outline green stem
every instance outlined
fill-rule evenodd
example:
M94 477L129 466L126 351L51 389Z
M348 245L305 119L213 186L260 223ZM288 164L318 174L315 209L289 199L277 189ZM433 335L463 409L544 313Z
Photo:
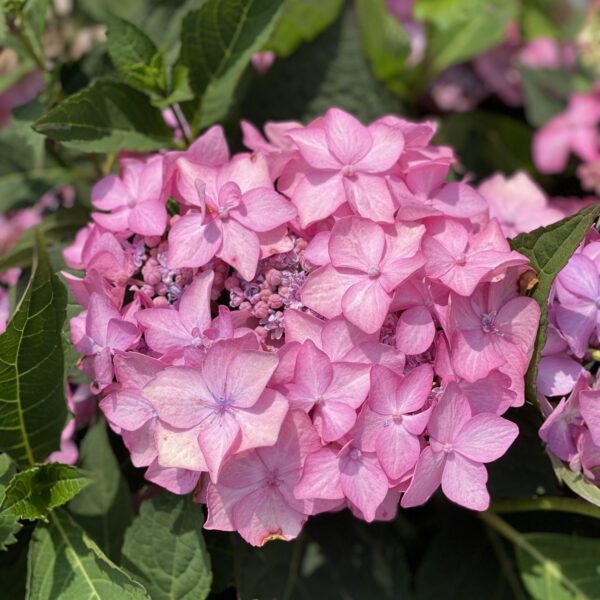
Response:
M180 129L182 136L185 141L187 146L189 146L191 142L187 134L186 129L186 120L180 107L179 103L175 103L170 106Z
M487 533L498 559L500 566L505 577L513 592L515 600L527 600L527 597L522 587L520 579L514 568L514 563L509 556L498 533L490 527L487 527Z
M493 502L489 509L494 513L532 512L533 511L555 511L571 513L585 516L600 519L600 508L589 503L566 497L539 497L541 498L520 499L504 500Z

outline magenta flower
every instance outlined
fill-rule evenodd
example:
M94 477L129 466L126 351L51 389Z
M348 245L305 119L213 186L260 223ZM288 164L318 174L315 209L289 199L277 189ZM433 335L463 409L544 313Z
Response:
M163 234L167 224L167 212L165 204L161 198L162 186L163 158L158 154L146 161L130 158L122 159L121 164L122 173L120 176L108 175L95 184L92 190L92 203L98 209L109 212L92 212L93 219L105 229L115 232L131 231L138 234L150 236Z
M276 442L280 427L288 408L286 399L279 393L265 388L277 365L277 358L273 354L250 349L254 344L250 336L236 340L219 342L209 349L201 368L168 367L143 388L143 393L156 407L160 420L169 426L179 429L191 429L199 425L198 441L213 481L217 481L219 471L226 457L235 453L261 446L270 446Z
M306 165L303 175L292 195L293 201L297 208L301 226L306 227L333 214L340 206L347 202L355 213L375 221L392 223L396 207L384 176L397 162L404 148L404 137L400 128L376 122L366 127L351 115L337 108L328 109L323 119L303 128L289 130L288 134L297 146Z
M456 384L451 382L437 405L433 408L428 425L429 437L429 444L422 452L417 462L412 480L401 501L402 507L410 507L420 505L426 502L441 484L444 494L455 502L470 509L482 511L488 509L490 498L486 488L487 472L484 463L494 461L502 456L518 435L518 427L513 423L495 415L483 413L473 416L468 401L460 392Z
M531 354L540 316L539 306L534 299L525 297L506 297L506 282L500 282L477 289L471 297L451 295L449 316L451 356L452 364L456 373L462 378L471 382L484 378L489 372L510 362L521 374L525 373Z
M394 227L385 229L369 220L356 217L348 217L339 220L333 227L328 245L331 264L321 267L309 275L302 291L302 302L327 318L332 318L342 313L352 323L367 333L373 333L381 327L390 307L394 290L403 281L423 265L423 258L419 251L420 242L424 232L422 225L396 223Z
M591 162L600 157L600 151L597 128L600 121L600 99L594 94L575 93L571 97L566 111L550 119L543 128L537 131L533 140L533 155L536 166L543 173L559 173L565 169L570 152L572 152L585 162Z
M338 440L352 428L356 420L356 411L363 403L369 390L369 366L346 362L332 363L324 352L318 349L312 341L308 340L302 346L296 358L294 378L285 388L285 393L290 403L291 408L297 408L307 412L313 411L313 422L324 443Z
M168 264L170 268L199 267L208 263L215 255L237 269L246 280L251 281L255 275L261 253L260 239L258 234L271 231L294 218L296 211L292 204L272 189L265 162L258 180L266 176L269 187L248 187L256 184L256 160L240 156L238 160L231 163L225 168L204 173L205 180L198 179L197 201L200 206L200 212L189 212L174 223L169 236Z
M424 431L429 418L429 411L422 411L432 389L433 371L429 365L420 365L402 378L392 371L384 367L374 366L371 372L371 383L368 400L359 417L356 434L361 450L375 453L380 463L390 480L399 480L410 472L415 465L420 454L421 446L419 437Z
M555 316L557 325L575 355L580 358L584 356L592 339L597 339L600 332L600 275L595 262L580 252L572 256L568 263L559 274L557 278L556 289L559 302L555 308Z

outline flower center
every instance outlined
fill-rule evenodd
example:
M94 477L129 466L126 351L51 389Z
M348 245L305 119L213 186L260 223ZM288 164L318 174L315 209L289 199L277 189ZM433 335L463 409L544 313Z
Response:
M360 450L355 448L350 451L349 455L351 459L356 460L360 459L360 458L362 454Z
M350 178L354 176L356 172L355 167L354 165L348 164L350 165L346 165L341 169L341 173L344 177L348 177Z
M378 266L371 266L368 270L368 275L371 279L375 279L380 276L381 272Z
M482 315L481 322L482 330L486 333L497 333L497 328L495 324L496 312L495 310L490 313Z
M464 266L466 263L466 255L463 253L456 258L456 264L459 266Z

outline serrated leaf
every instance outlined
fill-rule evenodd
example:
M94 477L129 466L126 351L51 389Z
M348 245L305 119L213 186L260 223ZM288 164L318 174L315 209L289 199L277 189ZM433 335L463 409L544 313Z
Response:
M142 503L139 515L125 534L122 564L134 577L143 583L153 600L176 599L203 600L210 592L212 577L210 561L202 535L201 528L204 521L204 515L201 506L193 502L191 498L165 494Z
M531 361L525 379L525 390L528 400L537 406L537 383L538 365L546 339L548 320L548 300L554 280L567 263L596 219L600 214L600 204L595 204L584 209L575 214L547 227L541 227L531 232L521 234L510 241L511 248L525 255L530 259L530 263L537 273L538 282L530 295L540 304L541 316Z
M193 120L195 128L204 128L222 119L227 113L232 105L237 84L253 53L262 50L269 38L281 11L283 0L206 0L199 10L190 12L182 21L181 48L179 63L189 68L191 88L201 99Z
M5 496L0 509L3 514L12 516L21 519L34 520L46 517L50 510L66 503L90 483L89 479L81 474L74 466L57 463L49 463L32 467L15 475L5 490Z
M162 57L153 41L140 29L136 25L118 17L112 17L109 22L107 34L107 50L113 63L129 85L143 92L160 93L164 91L165 79L165 72Z
M534 600L588 600L600 598L600 540L569 535L546 533L522 534L523 543L517 545L516 550L517 559L524 584Z
M159 110L152 106L147 96L125 84L111 79L98 79L86 88L68 98L33 124L35 130L70 147L87 152L150 151L165 147L172 143L172 132L165 123Z
M400 94L407 94L407 69L406 60L410 53L410 41L405 29L395 17L389 12L385 0L357 0L356 5L361 34L362 45L376 76L393 90Z
M71 501L68 508L74 519L94 540L108 557L118 563L120 559L121 549L125 530L131 522L132 516L131 496L125 480L120 471L119 466L110 445L105 422L100 420L87 431L80 448L81 467L91 479L91 484Z
M0 514L0 550L5 550L7 546L17 541L15 536L21 528L21 525L16 517L9 515ZM4 499L6 488L15 474L16 470L14 462L7 454L0 454L0 506Z
M310 44L305 44L284 61L276 61L265 76L257 77L245 96L246 100L241 109L241 116L257 124L270 120L295 120L307 122L320 115L333 105L353 113L358 118L366 123L388 113L399 113L401 108L399 100L381 83L374 76L360 45L360 34L354 11L351 7L344 11L342 18Z
M42 161L39 149L35 149L23 138L22 131L12 128L0 132L0 212L5 212L17 206L34 204L46 192L54 185L67 182L71 176L67 170L49 157Z
M191 88L189 82L189 69L181 64L177 64L173 67L172 78L170 85L170 94L166 97L153 99L152 104L159 108L166 108L175 103L185 102L194 98L194 93Z
M44 217L37 227L49 244L55 243L65 238L73 237L75 233L89 222L89 211L80 206L67 209L61 209ZM23 233L15 245L0 256L0 272L10 268L19 267L23 268L31 265L33 257L32 253L35 242L35 230L31 227Z
M334 22L339 15L344 5L344 0L285 0L280 18L268 43L268 49L273 51L280 57L289 56L300 44L312 41L324 30Z
M143 587L108 559L80 527L76 525L66 512L59 510L52 512L49 524L39 522L34 531L29 551L27 589L29 598L37 600L81 600L85 598L97 600L137 600L150 598Z
M35 254L31 277L28 286L5 331L0 337L0 450L6 452L21 465L31 466L46 459L49 454L60 447L60 437L67 420L67 411L64 376L65 370L62 335L67 296L65 287L51 270L42 235L36 230Z

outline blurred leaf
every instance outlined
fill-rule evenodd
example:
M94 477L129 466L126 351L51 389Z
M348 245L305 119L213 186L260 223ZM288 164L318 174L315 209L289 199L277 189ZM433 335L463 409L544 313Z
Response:
M44 235L44 239L50 244L57 242L66 237L73 237L75 233L89 222L89 211L79 206L67 209L61 209L44 217L36 227ZM31 264L33 256L32 251L35 244L35 228L30 228L23 233L15 245L0 256L0 271L15 267L26 267Z
M80 600L87 598L97 600L150 600L142 585L135 581L107 558L81 528L62 509L51 513L49 524L38 522L33 535L29 552L27 589L29 598L37 600Z
M524 97L524 104L528 122L536 127L541 127L556 114L565 111L572 88L572 79L569 73L565 70L529 69L522 66L520 70Z
M201 528L204 521L203 509L188 496L184 497L171 494L165 494L143 502L140 508L140 513L125 534L122 565L135 577L144 584L153 600L180 599L187 598L201 600L207 597L210 591L212 579L210 560L203 538Z
M451 600L478 599L513 600L517 597L509 585L496 558L493 547L482 525L471 519L459 517L448 521L444 528L429 542L425 555L418 568L416 580L416 600Z
M67 420L67 410L64 378L65 368L61 334L65 317L66 291L63 285L51 270L42 235L36 229L35 255L31 278L24 294L4 333L0 337L0 382L2 380L0 410L0 449L13 457L18 464L31 466L46 459L48 455L60 447L60 437Z
M165 123L159 110L151 106L149 97L123 83L108 79L99 79L86 88L68 98L40 119L34 125L35 130L51 138L61 142L66 146L88 152L150 151L169 146L172 142L172 132Z
M41 158L39 149L34 149L29 142L31 138L24 139L21 124L17 119L16 127L0 131L0 212L5 212L21 205L31 205L38 201L40 197L54 185L67 182L72 175L64 168L48 157L46 163Z
M407 94L407 69L406 60L410 53L410 41L404 28L400 23L389 11L385 0L357 0L356 4L361 32L361 37L364 50L371 63L376 76L393 90L402 95Z
M287 57L299 46L303 43L312 41L319 34L333 23L340 14L344 4L344 0L285 0L281 16L268 43L268 49L273 51L280 57Z
M483 178L498 171L510 173L516 170L526 170L533 173L534 169L531 157L531 131L528 126L513 118L481 110L464 113L457 113L444 117L435 142L452 146L467 172L475 173L478 178Z
M237 84L253 53L262 50L269 38L281 11L283 0L206 0L198 10L189 13L184 19L182 25L180 63L189 69L191 89L200 97L200 104L196 110L193 122L197 128L205 128L226 116L232 104Z
M162 98L153 99L152 104L160 108L166 108L175 103L185 102L194 98L194 94L189 83L189 69L180 64L176 64L173 69L170 85L170 92L166 97Z
M110 445L105 422L100 420L88 430L80 449L81 467L91 479L91 484L71 501L68 508L74 519L94 540L108 557L118 563L120 559L125 530L131 522L132 516L131 498L128 487Z
M417 0L414 9L415 18L431 23L432 30L428 32L428 42L426 56L426 62L430 65L431 75L437 74L449 66L466 61L503 42L506 36L506 28L517 15L519 5L517 0Z
M534 600L580 600L600 598L600 540L575 536L546 533L522 534L522 542L516 546L516 554L524 584Z
M160 93L164 91L165 85L165 74L162 58L155 44L143 31L133 24L121 18L114 17L109 20L107 35L107 47L109 55L113 63L129 85L143 92Z
M529 233L524 233L510 240L511 248L529 257L531 266L536 270L539 281L530 295L539 303L541 310L541 316L532 357L525 379L525 390L528 401L537 406L537 390L536 386L539 362L542 350L546 342L546 335L548 323L548 299L555 278L567 263L594 222L600 214L600 204L596 204L582 210L575 214L547 227L541 227Z
M241 109L241 116L259 125L268 120L296 120L307 122L320 115L333 105L351 112L364 122L368 122L387 113L397 113L400 107L398 99L382 84L375 79L360 44L359 30L353 9L347 9L340 20L311 43L301 46L294 54L284 61L276 61L264 77L256 77L246 94L246 100Z
M91 482L73 466L57 463L49 463L32 467L15 475L6 489L4 499L0 508L4 514L10 515L22 519L34 520L46 517L50 510L64 504L70 500Z
M7 546L17 541L16 534L21 529L21 525L18 521L18 518L12 515L0 513L0 550L5 550ZM16 471L15 464L7 454L0 454L0 506L4 499L6 489L14 475Z

